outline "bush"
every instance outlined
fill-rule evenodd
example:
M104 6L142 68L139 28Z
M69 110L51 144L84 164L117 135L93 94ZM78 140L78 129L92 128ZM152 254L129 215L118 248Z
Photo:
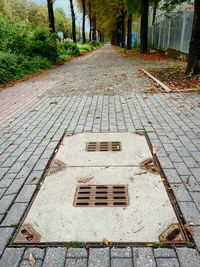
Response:
M47 68L51 66L52 64L48 59L37 56L33 57L29 57L17 54L13 54L0 51L0 85L1 85L11 80L17 79L31 73L36 72L43 68Z
M91 51L95 48L89 43L85 43L87 44L79 44L77 45L81 53L82 52L84 52L82 53Z
M68 58L72 56L79 55L80 53L80 51L76 43L70 42L66 42L62 43L59 43L58 46L58 51L59 57L60 59L64 59Z
M0 50L11 52L23 53L27 51L29 45L29 41L30 37L28 33L30 32L30 28L24 25L22 22L18 21L14 22L9 20L6 18L1 14L0 15Z
M47 58L48 59L53 63L56 63L58 60L57 42L58 36L55 34L53 34L46 30L39 28L35 30L32 37L30 41L29 50L28 48L28 53L30 56L35 55L36 55Z
M90 42L91 45L95 47L101 46L103 44L99 41L94 41L94 40Z
M64 46L66 50L68 55L79 55L80 53L79 49L78 48L76 43L70 42L66 42L65 41Z
M95 46L100 46L100 42L93 42L85 44L78 44L70 42L59 43L57 34L50 33L49 29L42 27L33 28L30 24L26 25L23 21L17 20L13 20L10 18L6 17L0 13L0 84L3 84L11 80L19 78L31 73L36 72L43 68L47 68L59 61L66 59L84 52L93 50Z

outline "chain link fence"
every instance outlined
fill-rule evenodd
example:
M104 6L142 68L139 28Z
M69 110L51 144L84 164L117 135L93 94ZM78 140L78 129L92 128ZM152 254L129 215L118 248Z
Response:
M191 11L187 11L183 13L182 13L170 18L171 19L166 19L155 24L151 27L149 27L148 35L149 45L150 47L163 50L171 49L186 53L190 52L189 51L189 45L191 37L192 32L193 16L193 12Z

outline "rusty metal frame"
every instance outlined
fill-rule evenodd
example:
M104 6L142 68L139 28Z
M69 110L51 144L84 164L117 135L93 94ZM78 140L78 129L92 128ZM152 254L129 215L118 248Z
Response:
M33 228L30 224L25 224L21 226L19 231L16 237L15 242L16 243L29 243L27 244L31 243L40 242L41 238L41 237Z
M160 234L159 237L160 242L166 244L174 244L175 242L180 244L182 243L186 243L186 239L184 234L180 226L180 224L172 224Z

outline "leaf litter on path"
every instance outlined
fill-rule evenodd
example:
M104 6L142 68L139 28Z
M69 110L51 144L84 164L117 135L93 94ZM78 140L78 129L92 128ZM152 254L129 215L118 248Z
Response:
M148 71L158 79L167 85L173 90L171 91L181 91L185 92L193 90L197 91L199 90L200 80L200 75L198 75L190 77L186 75L186 67L184 63L174 63L171 67L153 68L148 69Z
M148 159L146 160L141 163L140 164L140 168L146 171L154 174L158 174L159 173L159 169L157 165L156 164L153 159Z
M94 179L94 176L89 176L91 177L82 177L78 179L78 182L81 183L87 183L93 179Z
M34 267L36 262L36 261L32 254L30 254L28 260L31 267Z

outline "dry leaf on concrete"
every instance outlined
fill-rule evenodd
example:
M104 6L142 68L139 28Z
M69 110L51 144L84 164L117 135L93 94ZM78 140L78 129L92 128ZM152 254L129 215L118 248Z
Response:
M107 246L109 246L109 242L105 237L103 240L103 244Z
M191 229L190 225L186 224L184 224L184 228L192 235L193 234L193 230Z
M28 260L31 267L34 267L36 262L36 261L32 254L30 254Z
M133 133L140 136L144 136L144 132L138 131Z
M55 105L59 102L57 101L52 101L48 104L50 105L54 104Z
M192 106L187 106L186 109L188 111L192 110Z
M159 169L157 165L156 164L153 159L148 159L140 163L140 167L144 170L151 173L159 173Z
M194 226L194 224L191 220L187 222L187 225L192 226Z
M158 147L154 147L153 145L152 150L153 154L156 154L159 150L159 148Z
M93 179L95 178L92 176L90 177L83 177L78 179L78 182L81 183L87 183Z
M36 180L36 176L35 176L31 178L31 182L32 181Z

